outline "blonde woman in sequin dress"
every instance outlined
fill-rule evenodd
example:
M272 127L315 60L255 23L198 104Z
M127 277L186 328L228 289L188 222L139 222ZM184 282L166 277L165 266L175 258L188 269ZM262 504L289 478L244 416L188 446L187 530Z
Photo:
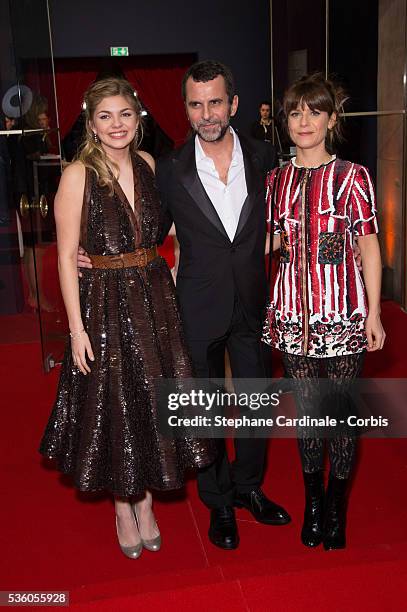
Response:
M153 157L136 149L141 127L139 102L130 84L122 79L111 78L95 82L85 94L86 114L86 138L77 160L64 171L55 201L60 283L69 321L70 338L63 364L56 401L41 443L40 452L47 457L55 459L60 470L72 476L75 484L82 491L106 490L114 495L117 534L121 550L129 558L137 558L145 548L154 552L160 548L161 538L152 509L151 489L166 490L182 487L185 469L206 466L214 460L213 446L206 440L166 439L160 434L157 401L153 382L157 378L181 379L193 377L184 342L171 274L164 259L156 253L160 227L160 205L155 185ZM82 278L78 280L76 260L79 243L90 255L94 269L83 270Z
M340 114L344 93L321 75L312 75L302 79L290 87L284 98L284 112L290 137L296 146L296 156L289 164L270 173L267 180L268 221L274 226L274 248L280 248L280 266L274 285L262 340L281 351L287 375L295 380L296 402L299 416L312 415L319 400L318 381L323 371L329 390L329 414L343 416L349 408L346 397L353 380L360 374L366 351L376 351L383 347L385 336L380 317L381 260L377 235L378 231L374 190L368 170L360 165L339 159L329 151L336 137L340 136ZM347 426L334 432L327 442L330 464L328 489L325 495L323 476L324 440L306 427L299 430L298 440L303 470L306 503L301 537L305 546L317 546L322 540L326 549L345 547L346 497L356 451L356 435ZM357 237L362 257L363 278L358 269L353 250L353 237Z

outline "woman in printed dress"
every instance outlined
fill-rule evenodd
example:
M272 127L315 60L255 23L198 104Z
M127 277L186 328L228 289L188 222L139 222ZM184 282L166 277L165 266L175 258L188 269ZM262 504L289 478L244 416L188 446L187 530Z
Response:
M273 249L280 248L280 263L264 328L263 340L281 351L287 375L295 380L294 386L298 416L315 415L320 403L321 375L326 376L329 393L323 393L330 416L340 417L350 413L345 394L361 371L366 351L375 351L382 348L385 336L380 317L381 260L379 247L374 189L367 169L360 165L339 159L329 151L340 136L341 119L339 114L344 100L344 91L318 74L302 78L289 88L284 97L284 112L290 137L296 146L296 155L287 166L273 170L267 178L267 199L268 219L273 225ZM325 440L316 431L306 427L299 430L298 438L305 488L305 510L301 538L305 546L318 546L322 541L326 550L345 547L345 531L347 491L356 451L356 434L346 426L337 428L327 441L330 466L328 486L325 493L323 474ZM355 236L362 256L363 280L355 260L353 245Z

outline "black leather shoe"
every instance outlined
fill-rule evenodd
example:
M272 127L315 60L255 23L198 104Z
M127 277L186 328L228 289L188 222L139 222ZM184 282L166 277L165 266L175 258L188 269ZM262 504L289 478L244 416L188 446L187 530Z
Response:
M219 508L211 509L210 527L208 533L209 539L214 545L227 550L237 549L239 542L239 536L235 516L234 510L232 506L223 506Z
M324 498L325 494L324 489L323 472L321 471L310 473L303 472L304 485L305 489L305 501L304 520L301 535L301 539L304 545L310 547L316 547L322 542L323 536L323 522Z
M329 479L326 498L326 504L323 534L323 543L325 550L341 549L346 547L346 517L347 495L348 485L349 479L340 479L331 475Z
M239 508L243 507L250 511L256 520L261 523L272 525L284 525L290 522L291 518L284 508L283 508L267 498L259 486L248 492L235 492L234 506Z

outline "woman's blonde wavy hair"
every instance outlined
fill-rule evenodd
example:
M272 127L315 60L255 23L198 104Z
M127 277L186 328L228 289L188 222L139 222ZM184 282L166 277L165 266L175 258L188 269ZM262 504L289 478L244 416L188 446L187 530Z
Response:
M127 99L131 108L136 112L139 122L139 128L135 138L130 145L130 149L135 152L138 148L143 137L143 133L141 112L142 108L138 98L131 84L125 79L114 77L109 77L94 82L87 90L84 95L85 125L85 138L75 159L81 161L85 166L95 172L100 186L108 186L110 193L113 193L113 176L110 168L112 165L118 177L119 171L118 166L110 158L108 164L108 158L99 140L95 141L94 134L90 124L91 124L95 111L100 102L107 97L120 95Z

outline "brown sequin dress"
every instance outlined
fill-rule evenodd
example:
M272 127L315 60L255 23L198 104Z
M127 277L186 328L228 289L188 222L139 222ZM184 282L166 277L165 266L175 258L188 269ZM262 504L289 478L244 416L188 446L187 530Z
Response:
M85 376L74 367L69 344L64 358L56 401L41 443L40 452L47 457L57 460L58 469L72 476L76 486L83 491L106 490L118 496L139 495L149 488L163 490L182 487L185 469L206 466L214 460L213 441L183 438L169 439L160 434L158 409L154 381L160 378L192 378L191 367L184 342L171 273L164 259L159 256L143 268L84 270L80 285L80 297L82 318L94 351L95 362L90 362L91 373ZM98 186L94 172L87 170L81 228L81 243L89 254L104 255L131 252L140 247L149 248L157 244L160 227L160 205L152 171L140 155L133 156L135 194L135 208L133 212L117 180L114 185L114 195L109 195L108 189Z

